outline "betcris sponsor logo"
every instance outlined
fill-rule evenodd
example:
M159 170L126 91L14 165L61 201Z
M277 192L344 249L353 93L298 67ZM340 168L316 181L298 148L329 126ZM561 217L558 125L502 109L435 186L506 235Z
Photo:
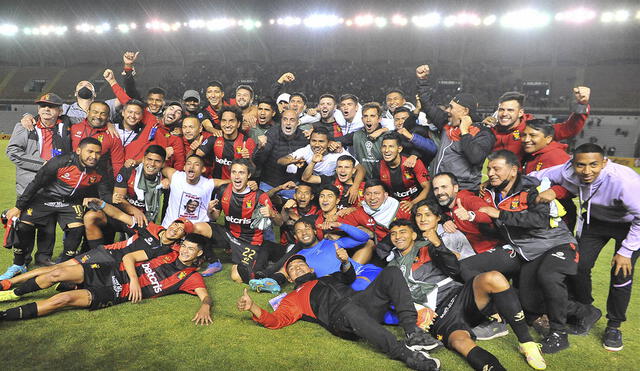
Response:
M150 264L151 263L144 263L141 265L151 284L153 289L154 293L158 293L162 292L162 286L159 281L156 275L156 272L151 269Z
M252 220L248 218L239 218L231 216L225 216L225 220L233 224L251 224Z

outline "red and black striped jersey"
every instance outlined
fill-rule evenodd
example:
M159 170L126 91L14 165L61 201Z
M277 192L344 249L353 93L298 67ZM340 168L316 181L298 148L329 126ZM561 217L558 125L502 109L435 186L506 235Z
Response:
M213 158L214 166L212 177L216 179L230 179L230 168L231 162L235 159L243 158L241 152L245 146L252 157L256 147L255 142L250 138L246 138L243 133L238 133L237 137L233 140L228 140L223 137L217 137L213 136L205 139L199 148L204 154L205 159Z
M331 184L337 187L338 190L340 191L339 202L337 206L339 210L344 208L353 207L360 204L364 199L364 182L361 183L358 192L358 197L354 203L350 203L349 201L347 192L351 189L352 184L347 184L342 182L338 179L337 175L329 176L320 175L321 180L321 184Z
M226 229L235 237L257 246L263 244L263 231L257 228L251 228L252 216L256 208L267 206L273 209L273 206L267 194L259 190L240 194L233 192L231 185L227 184L219 188L216 196L220 201L220 206L224 214Z
M126 240L103 246L106 251L118 261L126 254L137 251L144 250L147 255L148 259L152 259L158 256L179 250L179 243L175 242L169 245L165 245L161 243L159 235L165 228L152 222L150 222L146 227L138 228L135 234Z
M429 174L421 159L416 160L415 166L412 168L405 166L406 157L401 155L401 161L399 166L392 168L384 161L379 162L378 170L375 172L374 176L382 181L390 191L391 196L401 201L409 201L416 197L422 189L421 183L429 182Z
M146 210L145 195L139 188L136 193L135 185L137 177L145 175L137 172L142 169L142 164L135 167L122 167L116 178L114 186L116 188L126 188L125 200L145 213ZM157 174L156 181L158 185L162 178L161 173Z
M293 227L295 223L300 217L307 216L317 216L322 213L321 209L315 205L311 205L310 209L306 213L301 211L298 207L293 208L288 210L289 215L289 219L280 227L280 243L283 245L287 245L295 242Z

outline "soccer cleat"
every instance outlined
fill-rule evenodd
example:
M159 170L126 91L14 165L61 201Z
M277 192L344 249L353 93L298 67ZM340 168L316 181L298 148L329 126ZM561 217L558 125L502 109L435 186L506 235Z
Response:
M415 330L407 334L407 338L405 344L407 348L413 351L423 351L432 350L436 348L441 345L440 343L427 332L417 327Z
M20 274L28 272L27 271L27 269L25 265L20 265L12 264L7 270L4 274L0 275L0 280L10 279L11 278Z
M209 277L222 270L222 265L219 261L215 261L217 262L212 263L207 266L208 267L199 273L204 277Z
M17 295L13 292L16 290L8 290L6 291L0 291L0 302L15 301L20 299L20 296Z
M553 354L565 349L569 348L568 336L566 332L563 332L554 330L549 333L549 335L541 340L541 347L542 353L549 354Z
M519 349L520 353L524 355L528 364L535 370L546 370L546 363L543 357L540 349L541 345L532 341L528 342L519 344Z
M622 333L618 328L606 327L605 332L603 338L603 346L606 350L611 351L619 351L623 349Z
M588 314L581 318L579 320L577 324L568 326L567 331L568 334L584 336L588 335L589 331L602 316L602 312L597 308L589 304L588 309Z
M508 335L508 330L506 324L502 322L492 320L481 324L473 328L472 330L477 340L489 340Z
M281 287L279 285L274 279L270 278L265 278L261 279L253 279L249 281L249 285L252 290L258 292L268 292L273 294L277 294L281 291Z
M8 290L12 287L12 283L8 280L1 280L0 283L0 291L3 291Z
M440 368L440 363L439 359L431 357L427 352L421 351L413 351L409 356L406 361L406 365L412 369L416 370L425 371L438 371Z

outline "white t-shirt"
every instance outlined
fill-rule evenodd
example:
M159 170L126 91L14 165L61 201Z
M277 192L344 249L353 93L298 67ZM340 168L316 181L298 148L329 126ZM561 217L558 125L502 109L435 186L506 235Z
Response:
M343 155L348 155L352 157L350 153L344 149L339 152L330 152L325 154L322 161L314 165L314 175L320 175L331 176L335 175L335 171L337 159ZM303 158L309 164L314 154L310 145L304 147L297 150L289 155L298 158ZM287 165L287 173L297 173L297 167L295 164ZM356 166L358 163L356 159Z
M188 219L194 223L199 222L208 222L209 218L207 212L208 205L214 188L214 180L205 178L201 176L199 182L194 185L188 183L186 179L186 173L182 171L176 171L173 175L171 181L169 203L165 217L162 222L162 226L166 228L175 220L179 218L184 218Z

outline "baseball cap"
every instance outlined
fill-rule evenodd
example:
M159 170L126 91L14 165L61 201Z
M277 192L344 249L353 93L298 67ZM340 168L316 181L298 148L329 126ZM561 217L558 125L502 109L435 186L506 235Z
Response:
M63 104L63 100L57 95L53 93L47 93L42 96L37 100L34 102L37 104L48 104L53 105L60 106Z
M287 93L283 93L279 95L276 101L276 103L285 102L289 103L291 95Z
M303 255L297 254L292 256L285 262L284 267L285 271L287 271L288 267L288 265L292 262L296 260L301 260L305 262L306 264L306 259Z
M200 101L200 96L198 92L194 90L188 90L184 92L182 99L184 100L191 99L196 99L199 103Z

